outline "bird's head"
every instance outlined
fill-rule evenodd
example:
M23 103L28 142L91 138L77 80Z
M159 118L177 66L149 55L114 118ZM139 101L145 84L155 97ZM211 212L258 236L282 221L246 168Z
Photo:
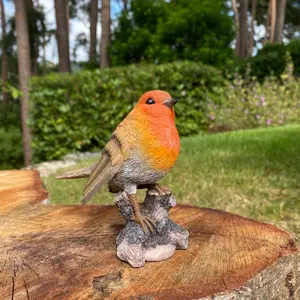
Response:
M170 94L164 91L160 90L152 90L154 91L149 91L142 95L142 96L139 100L136 106L136 109L145 113L150 117L156 118L160 118L162 117L169 118L167 117L174 119L175 117L174 105L179 101L177 100L172 98Z

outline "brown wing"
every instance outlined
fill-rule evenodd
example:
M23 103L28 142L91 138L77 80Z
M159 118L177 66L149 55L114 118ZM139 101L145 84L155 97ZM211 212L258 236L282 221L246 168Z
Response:
M118 127L116 131L113 134L109 142L105 146L101 156L100 160L94 168L92 172L89 177L84 189L82 199L83 204L85 204L101 189L119 172L125 160L129 157L130 151L127 141L126 134L126 130L122 127Z

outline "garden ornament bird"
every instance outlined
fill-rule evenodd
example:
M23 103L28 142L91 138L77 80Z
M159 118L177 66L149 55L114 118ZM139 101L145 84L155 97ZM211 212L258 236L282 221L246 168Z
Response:
M159 90L154 90L145 93L125 119L121 122L113 133L109 141L104 148L101 154L100 160L96 163L86 168L68 172L57 176L58 179L88 178L86 185L85 184L82 199L84 205L100 190L108 184L109 191L115 193L121 191L125 191L128 196L129 201L133 208L134 216L134 220L141 225L144 232L151 231L155 228L154 222L149 218L142 215L137 199L136 194L137 188L156 188L160 193L164 189L155 183L161 179L172 169L178 156L180 148L180 141L177 129L175 123L175 116L174 105L178 102L171 97L169 93Z

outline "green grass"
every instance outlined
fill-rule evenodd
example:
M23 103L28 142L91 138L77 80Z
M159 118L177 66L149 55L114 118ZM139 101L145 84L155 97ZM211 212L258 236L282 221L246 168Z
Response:
M190 204L220 209L246 216L259 220L275 224L294 232L300 237L300 125L292 126L231 132L211 135L202 135L181 139L182 144L180 156L172 172L162 180L162 184L168 185L173 191L178 203ZM44 179L53 203L75 204L80 203L80 198L85 180L72 180L56 181L54 175ZM115 196L103 190L93 199L91 203L112 204ZM72 169L90 164L94 160L88 160L80 163Z

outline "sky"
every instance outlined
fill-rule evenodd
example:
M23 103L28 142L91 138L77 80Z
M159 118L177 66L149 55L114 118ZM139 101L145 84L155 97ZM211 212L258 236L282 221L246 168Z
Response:
M73 54L73 50L76 40L77 35L81 33L85 33L89 39L89 19L87 15L79 11L78 18L70 20L69 24L70 28L69 36L70 44L70 56L72 60L74 59ZM54 0L39 0L40 5L44 6L45 10L46 20L46 24L48 29L55 29L56 27L55 13L54 4ZM53 37L49 43L46 48L46 60L54 63L58 63L58 57L57 46L55 37ZM12 1L4 0L5 9L6 13L6 19L14 15L15 9L14 5ZM79 47L77 53L76 61L84 61L88 60L88 48ZM122 8L116 1L112 1L113 3L111 10L112 19L115 19L120 12ZM98 18L97 36L99 42L101 34L101 28L100 19Z

